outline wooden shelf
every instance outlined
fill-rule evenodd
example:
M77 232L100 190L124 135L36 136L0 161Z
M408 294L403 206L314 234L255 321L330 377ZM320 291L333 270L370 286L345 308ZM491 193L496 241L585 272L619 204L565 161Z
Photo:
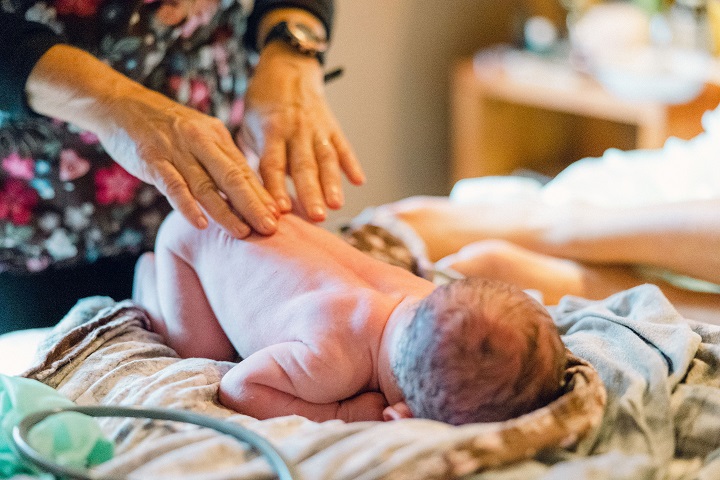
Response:
M499 54L463 60L454 68L452 83L452 182L469 177L510 174L518 169L530 169L552 177L574 161L587 156L600 156L607 148L634 149L652 149L661 147L670 136L688 139L702 132L701 117L706 110L715 108L720 102L720 87L709 84L697 99L685 105L668 105L656 102L634 102L621 99L607 91L593 79L575 72L568 67L538 58L520 73L509 68Z

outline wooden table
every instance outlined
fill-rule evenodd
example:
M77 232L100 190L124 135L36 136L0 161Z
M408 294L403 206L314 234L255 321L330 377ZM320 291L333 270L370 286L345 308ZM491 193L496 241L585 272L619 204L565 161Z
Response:
M587 156L600 156L607 148L633 149L660 148L669 136L689 139L702 131L700 119L704 112L720 104L720 86L708 85L698 98L684 105L669 105L657 102L635 102L622 99L608 92L591 77L577 73L568 66L547 59L518 57L519 62L507 61L507 55L484 55L460 62L453 71L451 102L452 180L488 175L505 175L520 169L528 169L550 176L555 175L572 162Z

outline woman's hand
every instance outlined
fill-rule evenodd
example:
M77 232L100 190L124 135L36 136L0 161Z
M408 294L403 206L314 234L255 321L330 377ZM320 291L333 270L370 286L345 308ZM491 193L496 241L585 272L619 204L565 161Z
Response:
M155 186L169 199L170 203L198 228L207 227L207 220L201 208L233 236L243 238L253 229L262 234L273 234L277 227L278 206L261 184L221 121L179 104L128 79L87 53L69 46L57 45L44 54L34 68L26 85L27 97L31 108L40 113L73 123L96 134L109 154L130 173Z
M265 186L277 202L282 212L291 211L291 203L285 183L287 173L292 179L301 205L311 220L320 221L325 219L327 207L337 209L343 205L342 172L355 186L364 183L365 177L361 167L329 107L324 94L323 73L319 63L316 59L298 54L280 42L274 42L264 47L246 95L245 116L242 133L244 141L260 156L259 171Z
M245 238L251 231L249 227L263 234L275 233L279 210L274 200L263 187L221 121L174 102L155 92L145 91L129 96L113 105L109 105L107 117L114 128L103 128L98 135L106 151L129 172L142 180L155 185L169 200L174 207L199 228L204 228L207 224L197 204L234 237Z

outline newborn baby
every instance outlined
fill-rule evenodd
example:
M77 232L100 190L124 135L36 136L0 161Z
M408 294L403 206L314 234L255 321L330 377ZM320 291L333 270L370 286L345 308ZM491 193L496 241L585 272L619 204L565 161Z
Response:
M565 366L564 346L547 311L527 294L507 284L477 279L459 280L441 288L400 268L372 259L329 232L291 214L281 216L277 233L269 237L253 235L243 240L232 238L215 225L199 231L174 212L166 219L158 235L154 260L146 255L138 264L134 298L150 312L153 327L181 356L231 360L239 354L243 359L221 379L218 400L231 409L260 419L296 414L318 421L340 419L345 421L384 420L413 417L428 418L454 424L499 421L517 416L544 405L558 395Z

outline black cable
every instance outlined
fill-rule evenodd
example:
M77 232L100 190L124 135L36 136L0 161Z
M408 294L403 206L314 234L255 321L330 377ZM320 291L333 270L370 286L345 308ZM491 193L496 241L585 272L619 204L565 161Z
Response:
M50 416L66 412L75 412L94 417L126 417L173 421L187 423L209 428L230 436L249 445L266 459L280 480L297 480L301 478L294 467L266 439L246 428L227 421L186 411L156 408L104 406L74 406L34 412L25 416L13 430L13 441L17 450L24 459L46 471L55 475L78 480L124 480L125 476L108 476L102 477L94 475L91 471L69 467L58 464L37 452L27 441L27 437L33 426Z

